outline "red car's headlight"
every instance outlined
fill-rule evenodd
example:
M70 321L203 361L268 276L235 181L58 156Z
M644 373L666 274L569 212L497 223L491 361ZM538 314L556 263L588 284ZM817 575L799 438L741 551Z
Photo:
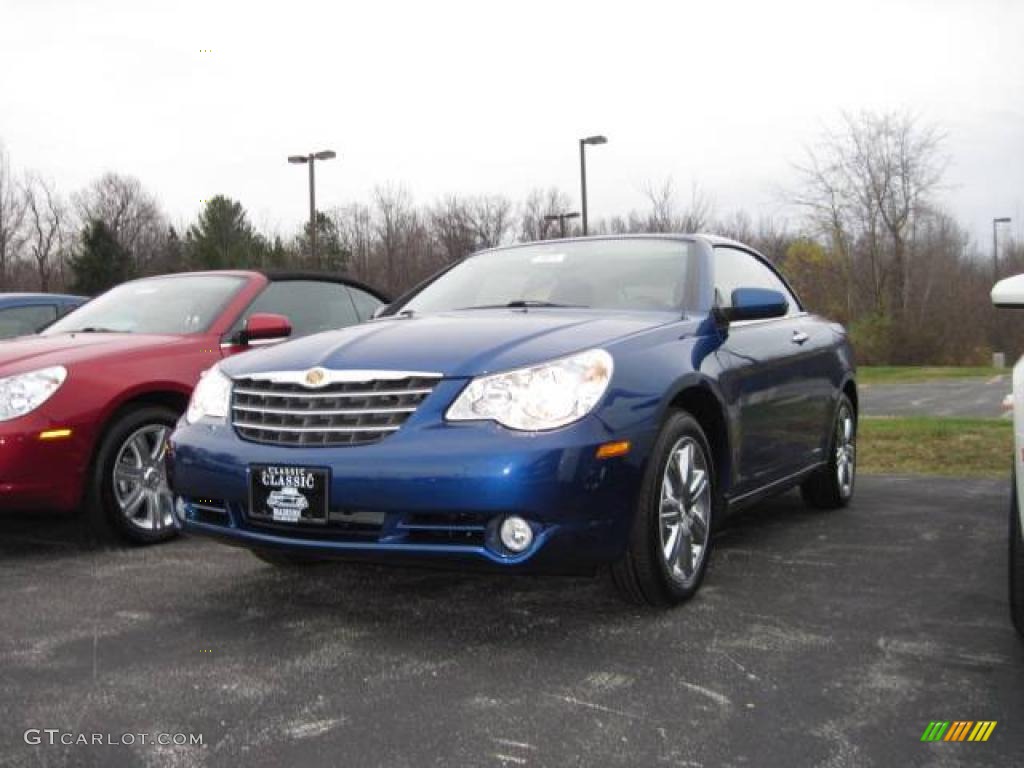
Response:
M66 379L68 371L62 366L53 366L0 379L0 421L7 421L26 415L37 408L53 395Z

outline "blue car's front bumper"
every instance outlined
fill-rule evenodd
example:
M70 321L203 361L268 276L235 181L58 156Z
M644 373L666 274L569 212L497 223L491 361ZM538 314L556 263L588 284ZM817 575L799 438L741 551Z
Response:
M655 430L637 429L628 434L612 433L595 414L570 427L546 433L516 433L491 423L445 423L442 411L425 405L399 431L375 444L327 448L267 446L241 440L230 425L181 425L171 439L169 469L174 492L182 498L185 530L244 546L349 559L453 561L519 569L573 571L589 569L619 557L626 545L645 459ZM249 468L253 463L326 468L329 472L329 521L327 525L265 524L249 519ZM522 554L510 555L500 544L497 528L510 513L526 518L535 532L533 544ZM630 440L632 448L626 456L598 460L597 447L613 440Z

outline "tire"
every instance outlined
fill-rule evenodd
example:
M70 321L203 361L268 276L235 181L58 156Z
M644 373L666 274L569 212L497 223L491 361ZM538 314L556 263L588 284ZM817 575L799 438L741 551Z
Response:
M856 447L857 415L850 400L845 394L841 394L836 409L836 414L833 422L828 452L828 462L800 485L802 498L808 506L818 509L835 509L845 507L853 497L856 475Z
M698 422L686 411L674 411L666 420L654 444L638 497L628 547L623 557L611 566L612 580L624 598L636 604L660 607L677 605L691 598L701 585L711 554L711 532L718 503L717 480L708 441Z
M166 440L181 414L171 408L157 405L140 405L124 410L115 416L101 442L94 461L86 505L91 533L102 541L123 542L139 545L153 544L175 538L180 532L173 507L173 497L167 484L164 456Z
M298 568L324 562L323 560L314 556L260 549L250 550L254 556L265 563L281 568Z
M1011 495L1009 530L1009 601L1012 621L1018 633L1024 638L1024 543L1020 526L1019 505L1017 494L1015 475Z

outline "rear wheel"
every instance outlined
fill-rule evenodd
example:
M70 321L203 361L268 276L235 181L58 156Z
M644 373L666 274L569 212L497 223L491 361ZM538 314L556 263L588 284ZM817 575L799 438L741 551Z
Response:
M1019 502L1017 496L1016 479L1014 478L1011 496L1009 531L1009 596L1011 615L1014 625L1019 633L1024 637L1024 543L1020 525Z
M801 494L806 504L817 509L834 509L846 506L853 496L856 471L856 413L848 397L842 394L837 408L832 430L827 463L801 485Z
M687 600L695 594L705 574L711 547L711 532L716 495L716 479L708 441L698 422L686 412L678 411L670 415L656 440L638 499L629 545L623 558L612 566L612 577L623 596L635 603L656 606L671 606Z
M172 538L180 533L174 515L173 496L168 485L164 460L168 438L180 414L166 406L144 406L129 409L118 415L102 440L94 465L88 502L92 531L104 538L115 538L137 544L152 544Z

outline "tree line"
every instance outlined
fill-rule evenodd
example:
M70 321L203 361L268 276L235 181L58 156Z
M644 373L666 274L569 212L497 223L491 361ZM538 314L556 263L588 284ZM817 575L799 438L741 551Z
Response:
M941 130L903 113L848 113L809 147L796 169L797 183L783 195L802 214L794 222L752 217L740 210L722 215L698 186L681 196L671 180L645 186L646 207L590 223L591 234L715 232L754 246L782 270L809 309L848 325L861 362L900 364L981 364L997 349L1013 357L1024 351L1024 322L1009 321L989 306L988 293L995 278L990 253L978 250L961 224L940 203L946 161ZM311 256L309 224L289 236L257 231L241 202L219 195L206 201L195 222L175 228L153 194L132 176L110 172L66 197L37 172L15 175L7 154L0 146L0 290L69 290L92 295L133 277L189 270L248 267L342 271L396 296L439 269L480 249L517 241L543 240L561 236L556 215L573 209L573 198L558 188L537 189L518 202L502 195L450 195L429 204L417 204L402 186L377 187L368 200L317 211L317 257ZM1001 245L1000 276L1024 272L1024 247L1010 240ZM580 234L574 221L566 234Z

